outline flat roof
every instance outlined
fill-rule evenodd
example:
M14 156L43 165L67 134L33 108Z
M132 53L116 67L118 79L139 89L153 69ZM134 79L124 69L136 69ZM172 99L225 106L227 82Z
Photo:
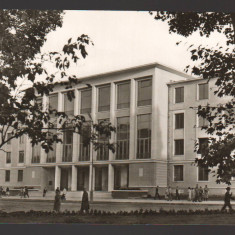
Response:
M214 79L218 78L219 77L209 78L204 78L198 77L200 78L193 78L185 80L173 81L168 82L167 85L171 86L170 85L185 83L197 81L207 80Z

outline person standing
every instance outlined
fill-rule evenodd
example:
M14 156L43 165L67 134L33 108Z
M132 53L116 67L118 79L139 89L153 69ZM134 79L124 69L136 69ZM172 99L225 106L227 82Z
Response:
M204 192L204 200L207 201L209 197L209 187L208 189L207 185L205 185Z
M6 189L6 196L9 196L10 195L10 191L8 186Z
M87 194L86 188L84 188L83 193L81 205L81 213L84 213L85 210L85 213L88 213L90 208L89 207L88 192Z
M29 194L27 186L25 186L25 198L27 196L29 199Z
M190 187L188 187L188 201L191 201L192 199L192 191Z
M61 199L64 200L66 200L66 195L67 191L65 187L63 190Z
M224 211L226 208L227 206L229 208L230 212L233 210L231 206L231 203L230 202L232 197L232 193L230 193L230 187L228 187L227 186L226 191L224 198L224 204L221 210L222 211Z
M196 184L196 186L194 190L194 200L192 201L197 202L199 199L199 191L198 184Z
M200 185L198 192L199 190L198 201L201 202L202 202L203 198L203 190L201 186Z
M172 201L172 190L170 186L169 187L168 191L169 193L169 200Z
M53 210L57 212L61 211L60 210L61 204L61 198L60 191L57 191L56 189L55 195L54 206Z
M176 200L180 200L180 196L178 186L176 188Z
M45 197L47 192L47 188L45 187L43 190L43 197Z
M168 186L165 191L165 200L167 200L168 202L169 198L169 191Z
M156 188L155 195L154 199L157 200L155 199L160 199L159 191L159 187L157 186Z

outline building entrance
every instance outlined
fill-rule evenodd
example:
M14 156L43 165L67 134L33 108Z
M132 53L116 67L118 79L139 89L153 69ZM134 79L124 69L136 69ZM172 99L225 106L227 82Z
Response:
M96 167L95 170L95 191L107 191L108 189L108 167L106 166L104 167Z
M85 187L87 191L89 188L89 167L78 167L77 180L77 189L78 191L82 191Z
M114 189L117 190L124 188L126 188L128 187L129 177L129 169L128 165L117 165L119 166L114 166Z

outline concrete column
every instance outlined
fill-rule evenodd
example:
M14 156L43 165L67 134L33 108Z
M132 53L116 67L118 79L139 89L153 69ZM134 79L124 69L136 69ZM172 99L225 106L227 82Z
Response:
M158 110L158 102L157 98L158 92L157 93L158 89L157 78L158 80L157 74L157 70L155 70L155 73L153 77L152 78L152 110L151 121L152 119L151 128L151 158L156 159L158 154L157 152L157 148L158 134L159 117Z
M94 192L95 186L95 168L93 165L93 174L92 171L92 165L90 165L89 168L89 191L91 191L92 187ZM91 179L93 178L93 183Z
M79 135L75 133L73 133L73 143L72 162L76 162L78 161L79 147ZM80 111L80 106L79 108L80 101L79 103L80 98L79 95L79 91L77 89L73 92L75 93L74 106L74 116L79 115Z
M56 166L55 169L55 190L58 186L60 188L61 174L61 168L58 166Z
M135 155L136 137L135 135L136 131L136 82L133 78L131 81L131 94L130 103L130 137L129 154L129 159L135 159Z
M114 188L114 168L112 164L109 164L108 167L108 190L109 192L113 190Z
M71 191L77 191L77 167L73 165L72 167L72 171L71 186Z
M56 146L56 162L61 162L62 160L62 154L63 148L62 143L57 143ZM63 111L63 95L60 91L60 93L58 93L58 111L61 112ZM59 127L60 126L59 122L57 122L57 126ZM63 137L62 132L60 138L63 139Z
M115 118L115 102L116 104L115 100L116 94L115 83L112 82L111 85L110 90L111 88L110 93L110 123L114 126L116 125ZM114 160L115 158L115 153L111 153L113 152L110 150L109 151L109 160ZM110 143L114 143L115 141L115 133L113 133L111 134Z

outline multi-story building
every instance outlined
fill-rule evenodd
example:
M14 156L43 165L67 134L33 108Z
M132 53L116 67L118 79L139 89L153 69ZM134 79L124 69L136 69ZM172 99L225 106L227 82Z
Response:
M181 188L186 188L197 183L201 185L208 184L209 187L218 187L211 178L207 176L204 170L192 165L196 156L194 152L194 141L198 138L206 138L205 134L200 130L199 126L203 121L196 118L196 111L189 108L204 104L211 100L216 102L213 93L203 79L197 79L168 67L156 63L81 78L81 83L73 87L75 98L72 102L68 100L65 87L59 84L55 88L52 94L48 97L43 97L42 102L44 106L48 105L70 115L82 114L89 120L96 123L102 120L109 120L118 130L111 135L111 142L118 144L115 153L105 148L96 151L90 146L83 145L82 137L70 131L63 133L63 142L54 144L54 150L46 154L40 145L32 147L29 139L25 136L19 139L14 139L5 146L5 152L0 151L0 185L6 187L30 186L41 189L45 187L52 191L57 187L66 188L70 191L81 191L84 187L90 190L92 186L94 191L110 192L115 189L134 188L151 189L157 185L164 189L169 183L173 188L177 185ZM108 141L104 137L100 136L100 141ZM93 185L91 178L93 174Z

